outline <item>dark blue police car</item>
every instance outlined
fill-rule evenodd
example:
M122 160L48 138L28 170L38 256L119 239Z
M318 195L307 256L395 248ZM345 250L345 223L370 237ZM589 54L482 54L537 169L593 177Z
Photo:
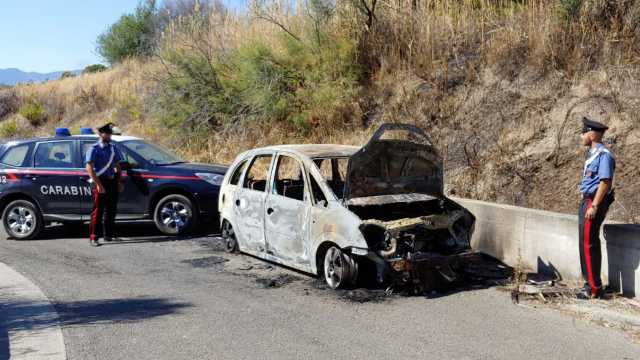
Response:
M91 189L88 176L84 168L84 154L97 140L97 135L75 135L12 141L0 145L0 210L4 227L8 235L16 239L31 239L37 237L47 223L56 222L64 223L89 221L92 207ZM117 221L153 220L161 232L172 235L183 234L193 229L199 222L215 218L217 214L217 199L220 186L227 168L222 166L188 163L163 148L137 137L114 135L111 140L121 151L125 160L122 164L125 187L119 198Z

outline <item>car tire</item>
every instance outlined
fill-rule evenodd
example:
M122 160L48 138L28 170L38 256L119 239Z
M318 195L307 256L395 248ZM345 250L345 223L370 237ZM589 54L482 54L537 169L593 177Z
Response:
M357 281L358 269L357 262L351 255L344 252L336 246L333 245L328 248L324 254L323 265L323 269L322 273L325 281L329 287L333 289L344 288L353 285Z
M226 219L222 225L221 233L224 245L224 248L227 253L239 253L239 247L235 233L235 232L231 224Z
M154 211L154 221L158 230L167 235L184 235L196 228L198 220L198 213L192 201L185 196L177 194L173 194L163 197L157 204Z
M3 224L6 232L9 237L18 240L28 240L36 238L41 232L44 226L42 215L38 208L33 202L26 200L15 200L7 205L4 210L2 216Z

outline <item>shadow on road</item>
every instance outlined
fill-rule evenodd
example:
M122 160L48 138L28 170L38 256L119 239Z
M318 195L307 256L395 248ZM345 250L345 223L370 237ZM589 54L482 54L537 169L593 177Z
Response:
M124 241L108 243L106 245L130 244L134 243L155 242L159 242L185 240L218 234L219 230L215 224L209 224L200 228L196 231L189 235L181 236L171 236L163 234L151 223L121 223L116 225L116 235ZM89 227L87 224L81 224L56 224L46 227L39 238L31 241L44 241L62 239L69 239L84 238L88 239Z
M9 359L10 357L10 352L8 335L8 331L6 325L6 310L3 304L0 304L0 360Z
M53 312L48 304L36 302L10 302L1 304L5 315L4 331L35 330L46 328L57 325L66 326L75 326L135 322L152 318L180 313L180 310L192 306L190 303L178 302L163 298L137 298L133 299L116 299L94 300L53 303L57 314ZM27 314L39 314L36 316L24 316Z

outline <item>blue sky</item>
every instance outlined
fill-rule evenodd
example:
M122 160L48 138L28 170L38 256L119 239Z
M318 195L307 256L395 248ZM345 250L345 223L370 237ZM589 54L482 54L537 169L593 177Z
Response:
M65 70L81 69L87 65L102 61L96 53L95 48L96 37L111 24L118 20L122 14L132 12L138 4L137 0L0 0L0 68L18 68L25 71L47 72ZM224 3L236 3L243 0L229 0Z

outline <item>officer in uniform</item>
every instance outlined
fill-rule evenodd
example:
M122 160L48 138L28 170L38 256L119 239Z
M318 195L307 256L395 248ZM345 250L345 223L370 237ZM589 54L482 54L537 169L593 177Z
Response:
M123 185L120 181L121 170L120 163L123 159L121 152L111 142L111 136L113 132L113 123L109 123L97 129L99 134L99 141L88 150L85 157L86 163L86 170L91 178L92 186L93 209L91 214L90 233L90 244L95 247L100 245L98 241L102 233L105 241L114 241L114 235L113 233L119 192L123 190Z
M603 134L609 128L603 124L584 117L581 139L582 146L588 147L583 171L583 175L580 185L580 191L582 195L579 211L579 245L582 274L585 281L585 285L580 294L582 298L602 298L603 292L600 273L601 269L601 247L599 235L601 226L605 218L610 205L615 200L612 185L615 169L615 159L612 153L602 143Z

